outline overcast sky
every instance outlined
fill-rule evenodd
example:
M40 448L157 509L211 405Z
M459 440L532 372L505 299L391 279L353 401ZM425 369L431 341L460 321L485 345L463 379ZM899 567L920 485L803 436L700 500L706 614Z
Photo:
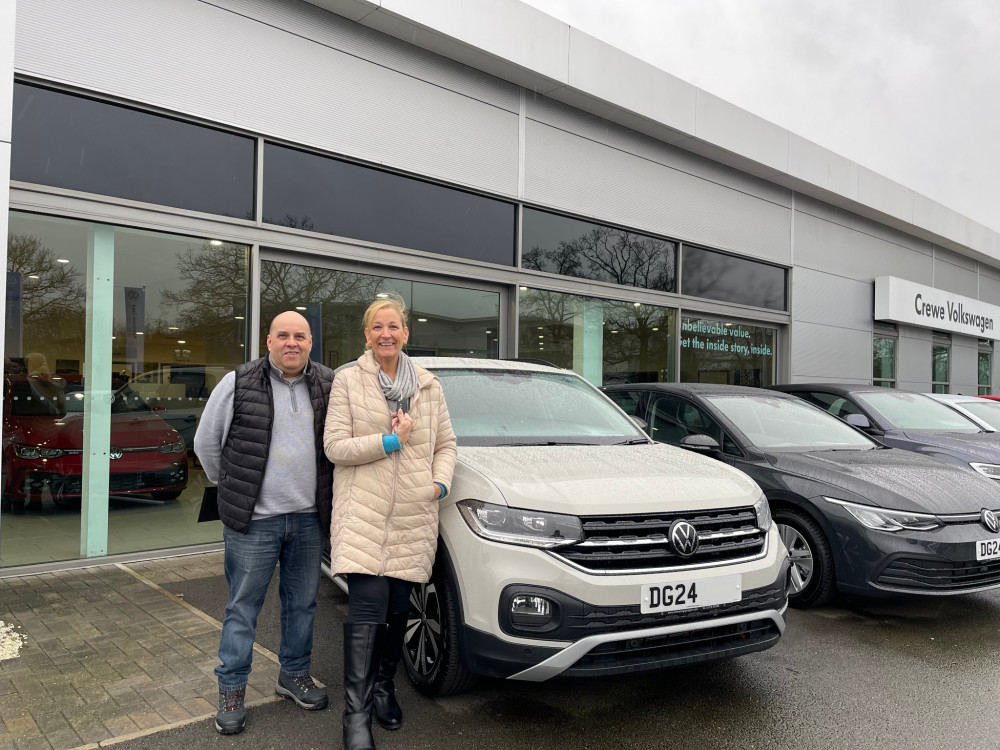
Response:
M703 89L859 163L1000 232L1000 0L524 0L531 5Z

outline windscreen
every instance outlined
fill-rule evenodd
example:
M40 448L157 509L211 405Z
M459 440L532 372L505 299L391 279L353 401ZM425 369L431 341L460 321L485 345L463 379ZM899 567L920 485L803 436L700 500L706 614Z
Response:
M925 395L895 391L887 391L883 393L869 392L857 394L856 399L878 412L895 428L905 430L923 430L976 433L981 431L978 425L947 406Z
M963 401L956 404L960 406L988 424L995 430L1000 430L1000 402L982 399L977 399L974 401Z
M731 421L756 447L766 450L810 451L823 450L868 450L877 447L876 443L829 413L796 399L749 396L720 396L707 396L710 402Z
M452 423L460 444L477 445L611 444L635 440L646 442L646 436L606 398L584 380L572 374L513 370L438 369L436 373L442 385Z

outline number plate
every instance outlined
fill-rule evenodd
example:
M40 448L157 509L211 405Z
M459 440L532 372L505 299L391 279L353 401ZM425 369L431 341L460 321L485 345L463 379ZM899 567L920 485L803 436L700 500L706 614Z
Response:
M697 580L658 584L646 584L641 587L640 606L641 613L650 613L680 610L736 602L741 599L741 575L731 575Z
M976 557L977 561L993 560L1000 559L1000 539L992 539L984 541L978 541L976 544Z

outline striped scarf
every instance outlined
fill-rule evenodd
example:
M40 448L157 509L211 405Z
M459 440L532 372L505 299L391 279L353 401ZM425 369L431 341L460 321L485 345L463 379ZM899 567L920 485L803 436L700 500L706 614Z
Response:
M390 408L390 412L395 413L399 408L408 414L410 407L410 401L418 386L417 374L413 363L405 353L400 352L395 381L391 379L379 366L378 380Z

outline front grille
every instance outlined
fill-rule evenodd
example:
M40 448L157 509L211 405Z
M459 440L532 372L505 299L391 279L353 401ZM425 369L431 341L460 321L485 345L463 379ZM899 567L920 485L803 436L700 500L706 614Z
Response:
M585 539L581 542L559 550L554 555L587 571L602 574L622 574L644 572L670 568L699 566L753 558L764 551L766 535L756 526L756 513L751 507L693 513L688 512L629 515L587 516L581 518ZM680 519L687 521L697 529L700 543L695 555L687 558L677 555L669 540L669 530L672 523Z
M993 585L1000 585L1000 561L952 561L940 559L899 557L893 560L881 571L876 580L876 584L897 588L903 588L919 591L934 591L949 592L975 589Z
M646 638L628 638L599 645L560 675L569 677L636 672L682 666L719 658L740 655L766 649L776 644L781 636L780 628L769 617L751 621Z

